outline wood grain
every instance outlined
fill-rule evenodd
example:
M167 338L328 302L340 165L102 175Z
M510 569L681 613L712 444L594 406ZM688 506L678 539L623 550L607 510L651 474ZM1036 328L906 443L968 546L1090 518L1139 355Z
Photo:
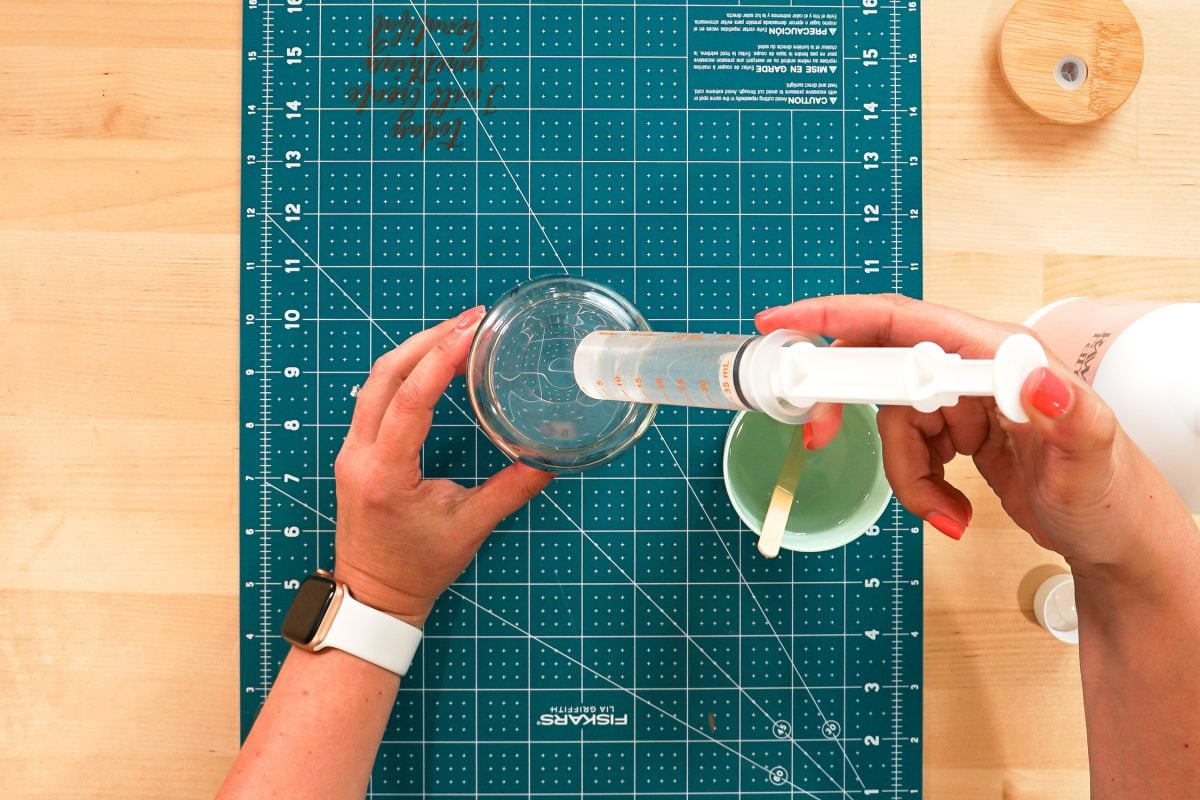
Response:
M236 2L7 1L0 19L0 320L0 494L0 539L9 569L0 598L0 796L31 798L199 798L212 796L237 748L237 268L240 6ZM1011 96L996 65L997 37L1010 2L924 2L926 296L985 316L1019 321L1049 299L1080 293L1195 299L1200 293L1195 261L1200 242L1200 98L1191 88L1200 66L1200 5L1188 0L1131 1L1147 44L1144 75L1130 102L1096 125L1066 128L1032 115ZM969 464L954 464L951 473L976 503L975 520L961 543L931 534L926 543L926 796L978 800L1088 797L1077 654L1037 629L1030 609L1035 578L1062 563L1015 530Z
M1031 110L1051 120L1072 124L1090 123L1107 116L1126 102L1140 78L1144 59L1144 44L1137 20L1121 0L1019 0L1008 14L1001 32L999 55L1002 74L1017 98ZM1066 60L1074 67L1073 75L1063 71Z

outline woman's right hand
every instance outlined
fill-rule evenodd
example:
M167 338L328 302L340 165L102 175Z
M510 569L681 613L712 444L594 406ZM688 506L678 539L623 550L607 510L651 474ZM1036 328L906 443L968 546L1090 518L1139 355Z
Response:
M958 454L968 455L1001 501L1006 512L1041 545L1064 555L1077 571L1117 564L1128 566L1141 563L1163 547L1156 543L1157 531L1191 527L1190 514L1169 483L1119 426L1107 404L1058 362L1029 376L1021 396L1031 422L1017 425L1000 414L991 398L964 398L955 406L924 414L900 405L880 408L878 418L887 475L901 503L951 538L959 538L971 519L972 507L964 494L945 480L944 466ZM956 310L893 295L820 297L764 311L755 319L762 333L787 328L822 335L852 346L910 346L929 340L968 359L992 358L1003 339L1025 328L980 319ZM837 418L815 425L813 436L817 447L834 436Z

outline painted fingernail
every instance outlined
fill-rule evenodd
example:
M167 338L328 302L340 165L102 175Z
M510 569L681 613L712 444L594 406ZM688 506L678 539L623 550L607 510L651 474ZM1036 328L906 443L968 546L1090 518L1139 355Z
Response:
M471 327L477 323L482 316L484 311L484 306L480 305L463 312L460 315L456 327L457 330L464 330Z
M965 530L965 526L947 515L940 513L934 513L929 515L926 519L931 525L944 534L955 540L960 540Z
M762 323L779 310L779 307L772 307L759 312L755 317L756 322Z
M1071 390L1060 378L1048 369L1043 367L1034 374L1036 382L1030 396L1030 401L1034 408L1046 416L1052 418L1060 417L1068 410L1071 400Z
M813 442L814 437L811 424L806 422L803 426L803 436L805 449L810 450L814 449Z

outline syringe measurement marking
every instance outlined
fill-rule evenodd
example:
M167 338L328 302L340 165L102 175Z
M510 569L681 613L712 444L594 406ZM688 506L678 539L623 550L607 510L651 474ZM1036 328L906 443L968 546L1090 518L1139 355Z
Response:
M672 396L667 392L664 379L660 377L653 382L662 394L662 401L655 401L646 389L644 377L635 376L631 382L626 380L624 375L613 375L612 383L624 397L632 402L647 403L663 402L669 404L674 404ZM725 404L720 402L713 396L709 382L704 379L700 379L696 388L706 401L706 405L698 407L725 408ZM694 405L686 379L680 378L676 380L676 385L685 400L685 405ZM605 393L605 381L599 378L596 382L597 389ZM723 380L721 389L731 391L731 385ZM632 382L632 389L628 386Z
M640 402L631 395L629 393L625 388L624 383L623 376L617 374L614 378L614 383L623 395L632 402Z
M687 389L687 384L685 380L681 378L676 380L677 387L683 396L686 404L690 405L692 401Z
M735 392L732 371L732 360L727 358L721 361L719 373L721 381L721 388L726 398L733 400L735 396Z
M734 391L727 367L723 367L719 385L723 398L715 395L712 390L712 384L706 379L699 379L695 387L690 387L688 381L683 378L676 379L675 384L685 401L681 403L666 388L666 382L660 376L654 379L653 383L662 399L655 399L648 389L646 380L640 376L635 376L631 382L622 375L613 375L612 383L624 398L632 402L652 404L661 403L673 405L677 404L711 408L735 408L728 403L734 402ZM611 393L606 390L606 382L602 379L597 379L594 384L600 392L611 397ZM692 396L695 392L703 396L703 404L693 403Z

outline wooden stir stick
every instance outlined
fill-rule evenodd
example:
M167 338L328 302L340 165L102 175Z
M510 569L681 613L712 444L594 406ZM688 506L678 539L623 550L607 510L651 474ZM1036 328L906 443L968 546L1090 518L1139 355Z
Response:
M805 453L805 425L798 425L794 429L785 458L769 503L757 545L760 554L768 558L778 557L783 536L793 503L794 495L806 462Z

